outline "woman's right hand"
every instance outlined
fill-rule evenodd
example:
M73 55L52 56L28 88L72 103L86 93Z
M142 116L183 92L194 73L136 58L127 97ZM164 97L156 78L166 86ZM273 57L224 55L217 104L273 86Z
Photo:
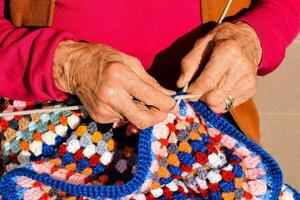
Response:
M56 86L61 90L69 94L77 95L92 118L99 123L110 123L122 120L127 119L138 128L145 128L162 121L166 118L168 112L174 106L175 102L171 97L173 93L159 85L156 80L147 73L138 59L121 52L106 45L71 41L67 40L60 43L55 53L54 60L53 76ZM137 103L134 99L141 101L143 104Z

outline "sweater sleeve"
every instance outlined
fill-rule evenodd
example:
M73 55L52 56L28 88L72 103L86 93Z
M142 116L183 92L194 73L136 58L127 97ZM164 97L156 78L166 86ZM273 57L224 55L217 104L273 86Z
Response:
M0 97L6 97L14 99L23 100L43 101L46 100L60 100L65 98L66 94L56 88L54 82L52 75L52 62L56 47L62 40L71 39L76 39L71 34L60 31L53 28L42 28L34 30L27 28L16 28L4 17L4 0L0 0Z
M237 20L247 23L254 28L260 40L262 48L262 58L261 63L259 67L258 74L261 75L265 75L271 72L277 68L284 58L286 48L292 41L296 37L300 30L300 0L256 0L253 4L252 8L244 15Z

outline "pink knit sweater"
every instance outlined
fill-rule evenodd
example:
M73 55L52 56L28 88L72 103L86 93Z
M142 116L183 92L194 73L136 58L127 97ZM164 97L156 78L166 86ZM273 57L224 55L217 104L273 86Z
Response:
M24 28L14 28L12 24L4 18L4 0L0 0L0 97L6 97L24 100L36 100L63 99L66 95L55 87L52 76L52 60L55 49L59 42L66 39L82 40L107 44L141 59L146 69L148 69L157 53L170 45L178 38L201 24L199 0L184 1L180 0L146 0L140 1L124 0L120 1L88 0L56 0L56 4L52 28L42 28L35 30ZM239 19L251 25L256 31L260 39L263 50L262 62L258 74L264 75L274 70L284 58L286 48L299 32L300 22L300 0L257 0L253 8Z

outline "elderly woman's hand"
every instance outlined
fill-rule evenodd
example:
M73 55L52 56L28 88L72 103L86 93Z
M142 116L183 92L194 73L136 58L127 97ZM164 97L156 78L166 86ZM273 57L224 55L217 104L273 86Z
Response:
M256 78L257 68L261 59L261 48L259 40L254 30L248 25L239 21L237 24L225 23L219 25L207 35L196 42L193 48L182 60L182 71L177 83L177 87L183 87L201 70L201 68L205 62L204 69L188 89L188 92L194 94L204 94L200 99L208 104L211 109L216 112L221 113L225 112L225 100L229 95L235 99L233 105L235 107L244 102L254 95L256 88Z
M111 123L126 118L139 128L145 128L161 121L167 116L167 112L173 107L175 103L171 96L171 92L161 87L154 78L147 74L139 60L103 44L92 44L80 42L64 41L57 48L54 58L54 63L53 74L56 86L63 91L72 94L77 95L93 119L101 123ZM134 99L139 100L145 104L137 103Z

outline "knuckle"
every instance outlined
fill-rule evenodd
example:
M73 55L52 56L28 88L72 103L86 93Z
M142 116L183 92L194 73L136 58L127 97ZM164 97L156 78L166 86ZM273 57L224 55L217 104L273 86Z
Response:
M138 65L138 66L142 66L142 62L137 58L136 57L132 57L132 61Z
M144 116L141 116L135 119L135 125L138 127L136 128L142 129L147 128L150 122L149 118L147 116L143 115Z
M223 103L224 99L222 99L222 95L219 94L219 93L215 93L210 95L207 97L207 103L210 105L215 107L221 105Z
M256 87L256 77L251 75L252 76L247 76L246 81L246 85L251 88L254 87Z
M145 101L144 103L148 103L146 102L151 101L155 98L156 94L155 92L151 90L151 91L144 89L141 91L142 98L144 102Z
M193 64L191 59L187 56L185 57L181 60L181 65L184 69L188 69L191 65L192 67L192 63Z
M201 84L204 89L205 90L209 90L213 88L216 84L216 82L215 78L211 75L207 76L206 77Z
M223 42L223 43L225 50L226 48L227 53L232 54L237 54L241 52L241 49L239 44L236 40L232 39L229 39Z
M233 24L229 22L224 22L221 24L223 28L229 27L233 26Z
M104 74L107 78L108 81L113 82L116 80L121 80L124 75L124 70L125 66L122 63L118 62L111 62L107 64L105 70Z
M115 98L116 94L115 88L111 87L103 86L100 90L98 94L98 98L100 102L107 103L111 102L111 100Z
M120 113L125 117L128 119L130 119L131 114L132 116L132 112L130 108L131 107L124 105L126 106L119 107L115 107L115 110Z

